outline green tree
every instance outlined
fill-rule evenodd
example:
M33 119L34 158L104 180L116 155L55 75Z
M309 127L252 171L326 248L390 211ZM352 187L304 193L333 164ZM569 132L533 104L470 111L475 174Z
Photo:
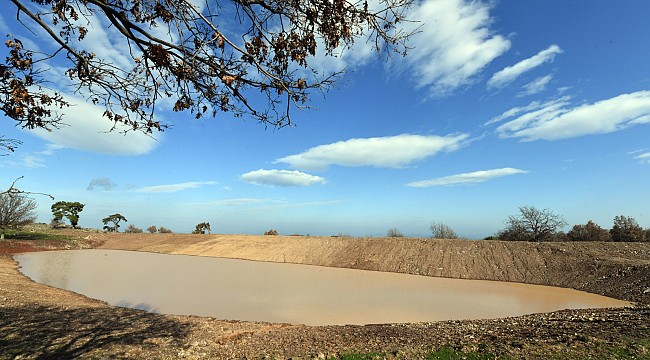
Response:
M584 225L574 225L572 229L567 233L567 239L570 241L611 241L612 239L610 234L608 230L602 228L590 220Z
M452 228L446 225L441 222L437 223L433 222L435 223L431 223L430 228L432 235L431 237L435 239L456 239L459 237Z
M107 216L106 218L102 219L103 224L106 225L102 228L108 232L119 232L119 227L120 227L119 223L122 221L127 222L129 221L122 215L118 213ZM113 225L109 227L108 223L113 223Z
M563 217L554 213L550 209L539 210L534 207L524 206L519 208L519 215L510 215L506 222L506 228L498 233L498 238L502 240L519 241L532 241L536 242L545 241L549 241L553 239L553 235L556 234L557 230L567 225Z
M645 232L641 226L637 222L634 218L630 217L626 217L621 215L615 217L612 229L610 231L611 236L613 241L618 242L637 242L645 240Z
M24 225L35 221L36 217L35 211L37 204L34 200L29 198L23 194L17 193L6 192L0 194L0 240L5 240L5 232L7 228L12 228Z
M75 228L78 226L79 217L79 213L82 212L85 205L78 202L59 201L55 203L51 206L51 210L53 214L53 220L57 222L61 222L64 217L68 219L72 227Z
M65 78L72 88L82 91L87 101L105 107L104 116L110 121L129 129L147 132L162 130L168 126L154 118L154 111L167 106L174 111L190 111L198 118L206 114L229 112L279 127L291 124L290 109L307 107L306 103L315 91L329 89L338 74L324 73L312 64L322 55L334 57L345 47L360 39L375 45L378 54L405 53L407 34L400 28L404 21L403 13L413 0L342 1L320 0L274 1L207 0L199 5L189 0L131 1L14 0L4 3L6 11L13 12L28 29L26 41L10 36L6 44L10 53L0 71L0 108L4 114L26 129L58 127L61 119L51 109L69 105L64 95L44 88L45 79ZM94 51L92 40L86 39L87 34L109 32L130 50L120 54L128 65L117 64L107 55ZM28 48L36 44L29 34L49 42L51 47ZM102 29L100 24L110 24L109 29Z
M191 233L196 234L205 234L207 230L208 235L209 234L211 230L210 223L208 222L204 222L197 224L194 231Z

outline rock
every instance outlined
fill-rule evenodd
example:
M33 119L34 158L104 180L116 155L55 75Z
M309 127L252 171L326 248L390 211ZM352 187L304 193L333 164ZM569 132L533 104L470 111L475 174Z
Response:
M643 294L650 294L650 288L646 288L643 292Z

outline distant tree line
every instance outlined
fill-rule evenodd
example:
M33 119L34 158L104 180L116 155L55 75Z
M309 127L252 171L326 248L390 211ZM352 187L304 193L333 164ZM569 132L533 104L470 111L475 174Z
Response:
M485 239L512 241L531 241L535 242L548 241L602 241L625 242L637 242L650 241L650 228L644 230L634 218L621 215L615 217L612 228L607 230L590 220L585 224L574 225L569 232L565 233L560 230L568 224L564 218L548 209L540 210L533 207L524 206L519 208L519 214L510 216L506 221L506 227L495 235Z

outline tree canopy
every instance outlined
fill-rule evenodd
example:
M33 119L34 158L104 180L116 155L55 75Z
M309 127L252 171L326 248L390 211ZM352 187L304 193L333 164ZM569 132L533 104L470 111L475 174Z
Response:
M208 222L201 222L195 226L195 230L193 230L192 234L205 234L206 232L206 230L209 234L211 230L210 223Z
M77 227L79 219L79 213L82 212L85 205L78 202L59 201L50 206L53 214L53 220L57 222L61 221L64 217L68 219L72 227L75 228Z
M61 125L61 110L71 104L67 94L72 93L106 109L103 114L120 131L138 130L147 133L163 130L169 126L156 119L153 113L161 107L176 111L190 111L196 118L228 111L238 116L245 115L266 124L281 127L291 124L290 110L307 107L312 92L329 89L339 73L327 73L313 65L321 56L335 56L358 40L370 41L379 54L405 53L408 34L400 25L405 21L403 13L413 0L382 0L370 1L326 0L270 1L258 0L83 0L12 0L6 5L15 7L17 19L33 36L28 39L10 35L5 43L8 53L5 63L0 65L0 110L23 128L55 128ZM88 39L99 30L109 32L117 48L124 50L119 57L99 51L96 44ZM48 39L47 47L31 48L35 38ZM68 85L65 89L54 88L52 78Z
M119 232L119 227L120 227L119 223L122 221L127 222L129 221L122 215L118 213L107 216L101 220L105 226L104 225L103 229L108 232ZM111 226L107 224L112 223L114 224Z

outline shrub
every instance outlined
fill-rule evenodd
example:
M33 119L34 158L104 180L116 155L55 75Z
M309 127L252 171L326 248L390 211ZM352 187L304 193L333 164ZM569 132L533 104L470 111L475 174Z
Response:
M158 230L156 226L152 225L153 226L149 226L147 229L148 232L153 234L154 232L155 234Z
M274 236L278 235L278 233L275 229L271 229L269 230L265 232L264 231L264 235L270 235Z
M404 237L404 234L397 229L395 228L389 228L387 232L387 237Z
M160 234L161 233L172 233L172 231L171 230L161 226L158 230Z
M131 224L132 225L129 225L125 231L127 233L143 233L143 230Z

